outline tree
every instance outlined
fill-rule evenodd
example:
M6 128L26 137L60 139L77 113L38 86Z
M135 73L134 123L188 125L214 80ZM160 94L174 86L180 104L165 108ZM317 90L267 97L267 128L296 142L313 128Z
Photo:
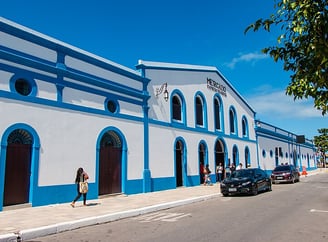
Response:
M314 107L321 111L324 116L328 111L328 30L328 9L327 4L328 0L275 0L274 8L276 12L266 19L259 19L245 29L245 34L252 28L254 32L263 29L269 33L272 27L280 27L281 34L277 38L277 45L262 49L262 53L269 54L276 62L280 60L283 62L283 70L291 72L291 80L286 89L286 95L294 96L294 100L299 99L312 97L314 100Z
M322 160L321 160L325 166L325 157L328 150L328 128L321 128L323 129L318 129L319 136L314 136L314 143L318 150L322 155Z

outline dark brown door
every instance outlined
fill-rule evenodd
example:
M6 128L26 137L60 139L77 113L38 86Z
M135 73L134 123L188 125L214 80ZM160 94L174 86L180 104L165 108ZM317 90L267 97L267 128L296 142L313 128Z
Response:
M183 163L182 156L182 144L180 141L176 143L175 157L176 161L176 186L178 187L183 186L183 182L182 161Z
M7 148L6 163L5 177L4 198L4 206L28 203L29 197L30 176L31 150L31 145L21 144L8 144Z
M105 146L100 149L99 182L99 195L112 194L117 193L121 193L121 155L122 151L121 148L116 148L112 146Z

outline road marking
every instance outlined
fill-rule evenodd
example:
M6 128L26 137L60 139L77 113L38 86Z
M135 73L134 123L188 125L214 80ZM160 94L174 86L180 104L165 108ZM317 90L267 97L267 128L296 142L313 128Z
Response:
M221 201L226 202L232 200L232 198L230 197L221 197Z
M135 220L137 220L144 223L156 221L173 222L175 222L184 217L191 216L191 214L189 213L168 213L156 212L158 213L153 213L133 218Z
M310 212L317 212L324 213L328 213L328 210L323 210L311 209Z

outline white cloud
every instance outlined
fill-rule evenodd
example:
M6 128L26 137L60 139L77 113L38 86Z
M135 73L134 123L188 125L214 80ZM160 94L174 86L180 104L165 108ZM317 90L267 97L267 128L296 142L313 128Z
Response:
M231 69L234 69L235 65L241 62L250 62L253 64L257 61L263 59L269 58L269 56L262 53L254 52L253 53L239 54L239 56L232 59L229 63L225 63L225 65Z
M252 96L246 98L249 103L255 110L258 114L267 116L268 115L272 116L273 115L278 117L281 119L300 118L304 119L311 118L317 118L322 117L321 113L322 112L313 107L313 100L298 100L298 99L294 101L293 97L285 94L285 90L277 90L269 89L269 85L261 88L257 90L261 92L253 92ZM271 90L271 92L268 91Z

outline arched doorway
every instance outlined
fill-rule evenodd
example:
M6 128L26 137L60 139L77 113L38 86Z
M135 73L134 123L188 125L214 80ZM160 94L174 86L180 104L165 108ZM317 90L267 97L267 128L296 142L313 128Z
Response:
M249 149L248 147L245 147L245 166L243 167L247 168L251 166L250 158L250 154Z
M99 195L105 195L110 194L121 193L122 191L122 143L120 138L115 131L107 131L102 137L100 142L99 163Z
M184 146L182 141L180 140L178 140L175 145L175 151L176 171L175 173L176 177L176 187L184 186L183 185L183 154Z
M33 139L30 133L23 129L16 129L10 133L7 139L6 160L5 176L4 189L3 204L4 206L21 204L28 203L29 201L30 178L31 174L31 155Z
M200 184L203 184L204 183L203 168L206 164L206 147L204 143L200 143L198 148L199 164L200 168L199 172L200 178Z
M223 177L221 178L224 178L225 170L225 154L224 150L225 150L224 144L221 140L217 140L215 146L215 162L216 168L221 162L221 164L223 167L223 173L222 171Z
M239 158L238 149L235 145L233 148L232 157L232 161L235 167L239 164Z

